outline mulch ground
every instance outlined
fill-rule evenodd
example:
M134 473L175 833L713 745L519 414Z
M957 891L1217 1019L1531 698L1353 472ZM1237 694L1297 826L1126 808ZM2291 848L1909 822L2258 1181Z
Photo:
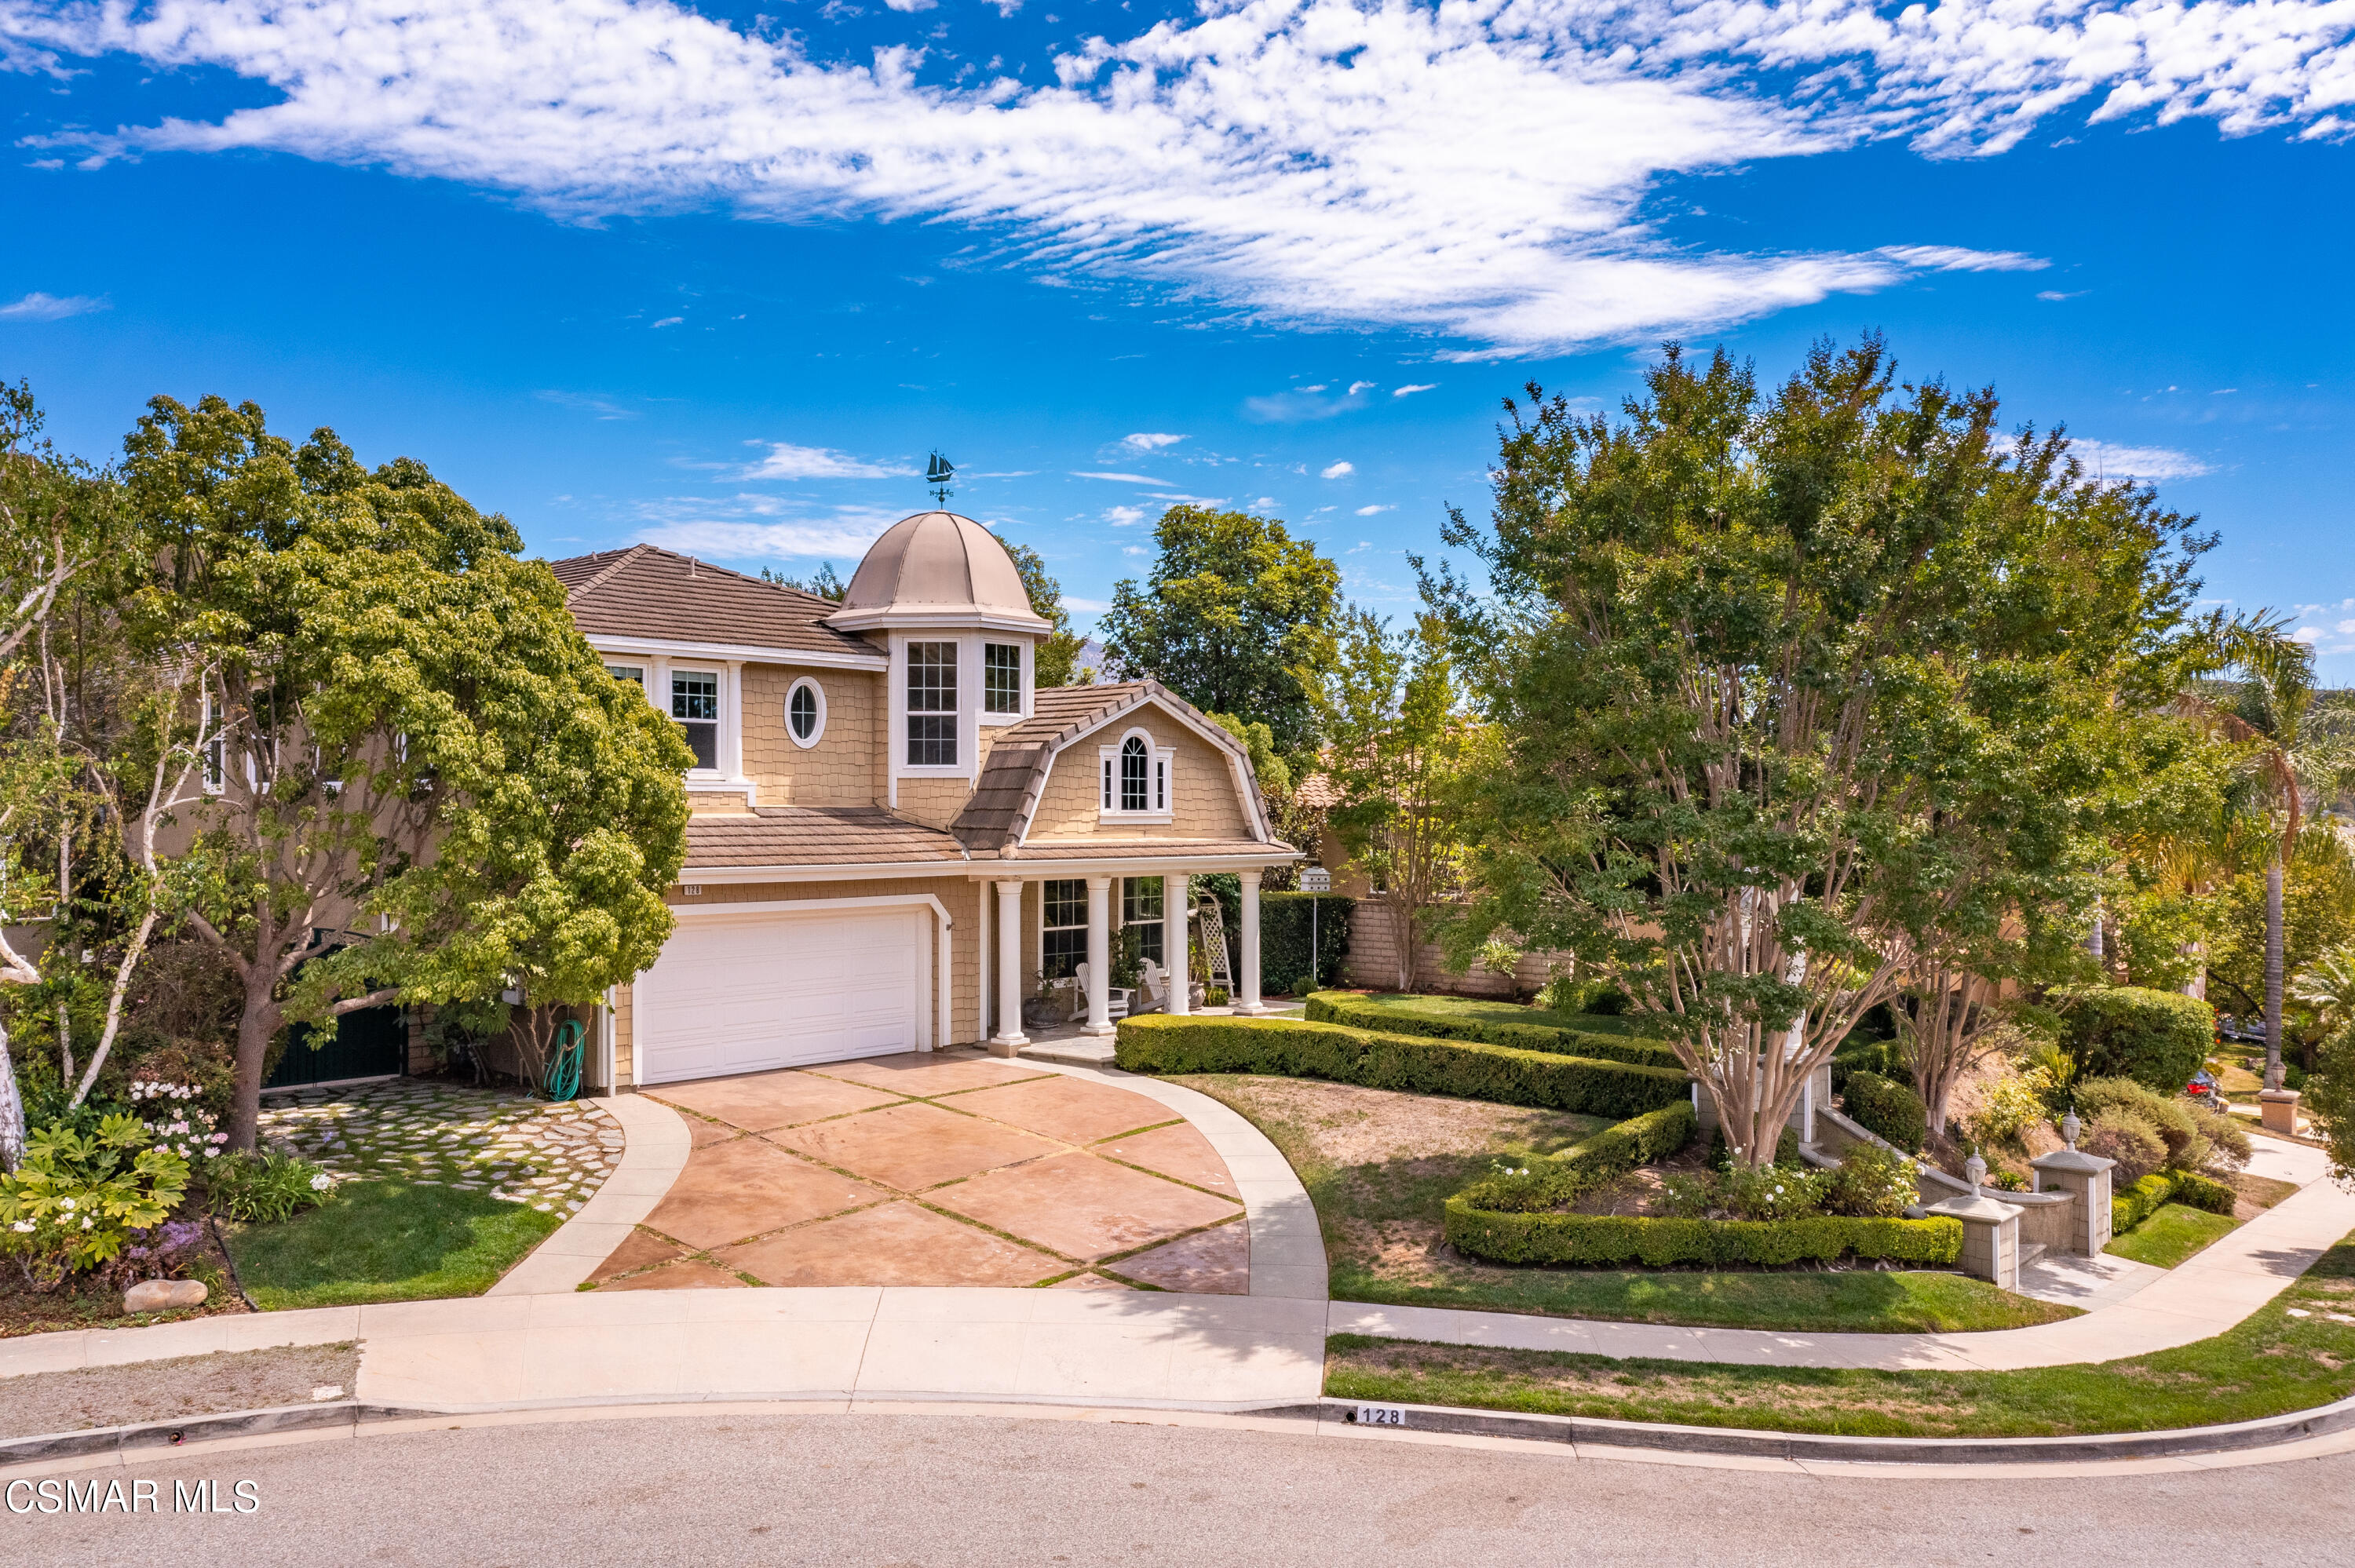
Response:
M349 1397L356 1384L360 1354L356 1343L286 1347L32 1374L0 1381L0 1438L37 1436L324 1401Z
M183 1270L184 1277L203 1280L210 1291L205 1304L196 1308L159 1313L124 1314L121 1287L101 1287L89 1281L70 1281L52 1290L33 1290L15 1259L0 1260L0 1338L72 1330L129 1328L220 1314L250 1311L232 1280L228 1260L208 1226L191 1266Z

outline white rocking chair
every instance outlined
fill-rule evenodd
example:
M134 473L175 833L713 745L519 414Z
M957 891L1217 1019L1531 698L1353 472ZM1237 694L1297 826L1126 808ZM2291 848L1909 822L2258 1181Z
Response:
M1090 967L1087 962L1082 961L1075 967L1071 1019L1075 1021L1083 1019L1087 1016ZM1134 991L1129 988L1107 987L1108 1018L1115 1020L1129 1016Z

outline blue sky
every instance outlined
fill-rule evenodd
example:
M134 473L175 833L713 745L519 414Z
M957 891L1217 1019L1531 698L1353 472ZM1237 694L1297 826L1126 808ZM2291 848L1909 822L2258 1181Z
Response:
M1884 329L1907 372L1998 387L2011 419L2066 423L2106 472L2141 474L2223 535L2204 572L2213 598L2296 611L2331 682L2355 684L2355 539L2347 480L2355 17L2345 1L2194 6L2018 0L1921 7L1529 0L1436 8L1320 0L1185 9L1099 0L911 0L687 10L646 0L165 0L133 10L0 0L0 109L13 156L0 162L0 375L32 378L64 445L106 455L153 393L255 399L287 434L332 424L368 460L413 454L553 556L645 538L744 567L838 565L922 499L922 460L935 446L964 469L955 504L1041 550L1084 616L1146 563L1152 519L1175 498L1271 511L1343 561L1351 595L1391 613L1412 605L1408 553L1432 551L1445 504L1481 510L1499 400L1525 381L1614 404L1663 336L1729 346L1778 378L1814 336Z

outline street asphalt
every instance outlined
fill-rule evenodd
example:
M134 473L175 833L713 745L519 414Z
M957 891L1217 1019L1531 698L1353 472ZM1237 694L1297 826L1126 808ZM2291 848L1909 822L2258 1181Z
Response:
M2355 1455L2203 1473L2069 1478L1817 1478L1238 1430L974 1416L751 1416L720 1414L472 1428L215 1454L74 1477L157 1480L168 1511L175 1482L212 1478L224 1509L249 1480L251 1513L49 1515L0 1512L0 1564L432 1565L445 1568L788 1564L961 1568L1053 1564L1405 1563L1529 1568L1542 1564L1933 1565L1992 1563L2267 1568L2355 1562Z

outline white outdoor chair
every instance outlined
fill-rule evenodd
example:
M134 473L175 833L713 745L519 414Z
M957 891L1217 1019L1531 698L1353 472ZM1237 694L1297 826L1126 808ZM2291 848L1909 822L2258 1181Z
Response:
M1090 969L1089 964L1082 960L1075 967L1072 1019L1076 1021L1085 1018L1087 1012ZM1128 1016L1134 993L1130 988L1108 987L1108 1018L1115 1020Z
M1141 1000L1133 1005L1132 1015L1155 1012L1166 1008L1169 1000L1168 975L1156 961L1148 957L1141 959Z

